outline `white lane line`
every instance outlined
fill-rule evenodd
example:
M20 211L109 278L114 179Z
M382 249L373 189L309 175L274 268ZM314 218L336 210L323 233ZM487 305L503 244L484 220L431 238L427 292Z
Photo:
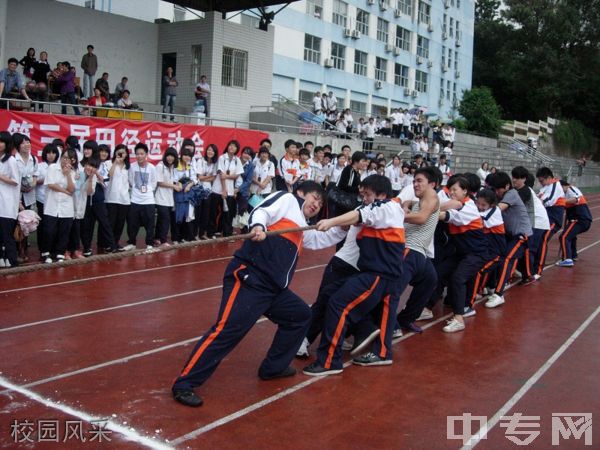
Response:
M49 319L22 324L0 329L0 333L2 333L35 326L61 321L110 311L147 304L160 301L172 299L217 289L221 289L222 285L218 285L214 286L193 290L171 295L158 297L136 302L98 309ZM324 267L324 264L323 264L297 269L296 272L301 272Z
M229 255L228 257L224 257L198 261L167 265L163 265L151 268L141 269L98 276L82 278L59 282L36 285L19 288L4 290L0 291L0 295L3 294L18 292L71 284L117 277L126 276L134 274L143 273L166 269L183 267L191 265L201 264L227 260L232 259Z
M103 428L120 434L125 439L142 445L148 448L159 450L163 450L172 449L172 446L155 439L140 434L135 430L101 417L93 416L85 412L66 405L49 400L30 390L14 384L0 376L0 386L20 394L47 407L58 411L86 422L102 423ZM109 438L112 436L107 434Z
M587 328L600 312L600 305L578 328L545 363L541 366L535 374L529 378L526 382L494 415L490 420L479 429L477 433L470 437L461 450L466 450L471 449L477 445L482 439L486 439L486 436L493 427L497 425L501 418L507 414L516 404L540 379Z
M289 388L275 395L251 405L241 410L235 412L227 416L217 420L170 441L175 445L195 438L213 429L226 424L250 413L267 405L290 395L318 381L328 378L326 375L325 377L316 377ZM450 317L453 314L448 314L422 327L425 330ZM581 249L580 253L600 243L600 240L597 241ZM394 345L398 342L410 338L414 333L410 333L395 341ZM543 271L557 266L552 264L544 267ZM515 283L507 287L507 290L519 284ZM351 361L344 363L344 368L350 365ZM485 300L481 299L475 302L477 304Z

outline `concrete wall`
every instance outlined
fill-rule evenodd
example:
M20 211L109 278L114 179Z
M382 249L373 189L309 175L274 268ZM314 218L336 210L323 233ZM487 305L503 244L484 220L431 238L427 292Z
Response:
M5 64L8 57L5 56L5 48L6 30L7 10L8 4L8 0L0 0L0 65L1 63L3 68Z
M235 121L247 121L251 105L266 105L271 103L273 47L274 33L272 29L266 32L235 23L222 20L221 14L207 13L205 19L159 25L158 63L160 67L162 53L177 53L177 77L179 84L177 92L177 104L182 110L189 113L195 101L193 92L197 80L192 80L192 46L202 44L201 73L207 75L211 87L210 116ZM248 52L247 89L221 86L223 47L230 47Z
M109 84L112 91L123 75L128 77L133 100L154 103L158 101L155 75L157 65L158 29L155 24L58 2L43 0L0 0L0 40L4 41L2 33L6 36L2 61L12 56L19 58L23 57L29 47L35 47L37 56L42 49L49 53L49 60L53 68L58 60L67 60L76 67L78 76L82 74L80 67L81 58L86 51L87 44L93 44L99 61L98 77L104 72L110 73ZM3 2L8 4L6 14L2 14ZM5 19L6 27L2 26Z

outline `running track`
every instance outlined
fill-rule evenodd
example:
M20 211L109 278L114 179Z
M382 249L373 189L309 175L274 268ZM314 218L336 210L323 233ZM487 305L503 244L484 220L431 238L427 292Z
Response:
M396 342L393 366L378 368L348 367L342 375L318 379L299 374L289 379L262 382L256 373L276 327L262 318L239 346L225 359L215 374L199 391L206 403L199 409L186 408L171 400L170 386L196 341L212 324L219 308L221 276L237 244L224 244L137 257L1 278L0 297L0 446L15 448L280 448L461 448L462 440L446 440L446 417L468 413L489 418L486 439L469 441L481 448L517 448L505 436L498 417L519 412L526 416L540 416L540 435L529 448L551 448L551 413L600 413L597 376L600 371L600 336L598 264L600 260L600 230L597 224L579 239L580 259L574 270L548 266L540 283L508 290L506 305L491 311L479 304L476 317L467 319L466 332L447 335L440 330L450 312L439 307L423 335L408 335ZM37 442L37 431L31 436L35 443L14 443L10 424L42 420L58 420L62 441L66 420L82 421L84 434L93 419L108 419L111 442ZM333 250L314 252L304 251L291 289L310 302L314 299L323 270ZM571 439L561 441L561 448L584 448L583 440ZM600 207L600 194L587 196L594 215ZM549 249L548 264L557 256L557 238ZM299 370L308 362L295 360L294 365Z

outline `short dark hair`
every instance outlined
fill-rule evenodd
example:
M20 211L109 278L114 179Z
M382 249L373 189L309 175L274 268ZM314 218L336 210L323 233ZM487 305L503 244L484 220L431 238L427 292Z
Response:
M79 139L75 136L71 135L66 138L65 145L68 148L72 148L78 150L80 149Z
M330 160L333 159L333 154L330 152L325 151L323 156L324 158L326 157L330 159Z
M175 167L178 165L179 161L179 157L177 153L177 150L173 147L168 147L165 152L162 159L163 164L167 167L170 167L167 161L167 156L173 156L174 158L173 166ZM182 146L182 151L184 150Z
M42 151L42 153L41 157L42 161L48 164L47 154L52 153L56 154L56 157L55 162L57 162L60 156L59 153L58 147L54 144L50 143L45 145Z
M264 143L267 143L272 146L272 141L270 139L266 138L260 141L260 146L263 146Z
M131 94L129 90L126 89L122 91L122 93L126 93L130 95Z
M534 175L530 172L528 172L525 183L528 187L533 188L535 183L535 179Z
M299 156L305 155L306 156L310 157L310 152L309 150L305 148L301 148L299 152Z
M554 178L554 176L552 170L547 167L542 167L536 171L536 178Z
M420 174L422 174L427 179L429 183L434 183L439 184L439 179L437 174L433 167L424 167L417 169L417 170L414 175L415 177Z
M368 159L365 153L360 151L357 151L353 153L351 159L351 163L353 164L362 160L364 160Z
M477 175L473 173L467 172L462 175L469 181L470 186L469 191L474 194L476 193L480 190L481 186L481 180L478 175Z
M512 169L511 174L513 178L518 179L526 179L529 173L528 169L523 166L517 166Z
M92 51L94 48L94 46L90 44L88 45L87 46L88 51L91 47Z
M195 150L195 144L193 140L189 138L185 138L182 142L181 147L182 149L187 146L190 146L194 148L194 152Z
M285 149L287 149L292 145L296 146L296 141L292 139L289 139L285 141L284 145Z
M147 145L141 142L135 145L134 152L138 153L137 152L138 149L142 149L147 155L149 151L149 150Z
M304 143L304 147L307 147L309 145L313 145L314 147L314 143L311 141L307 141Z
M565 179L561 179L560 182L561 186L571 186L570 182L569 181Z
M380 195L384 194L388 198L392 197L392 188L391 181L386 176L374 174L367 177L359 183L359 187L373 191L376 195Z
M492 174L487 182L490 187L494 189L499 189L504 188L508 185L512 188L512 184L510 176L505 172L499 171L494 174Z
M12 57L8 59L8 63L6 64L10 64L13 63L17 64L19 63L18 59L17 59L13 57Z
M84 158L84 160L82 160L82 164L84 165L88 165L97 169L100 167L100 163L99 159L95 157L90 157L92 158Z
M209 144L206 149L207 151L210 147L213 150L214 154L209 160L209 158L206 151L204 153L204 160L208 163L213 164L217 162L218 158L218 147L214 144Z
M313 193L319 196L324 199L325 192L321 184L311 180L308 180L303 182L297 187L296 192L300 191L305 194Z
M452 177L448 180L447 187L449 188L456 184L458 184L460 188L465 190L468 191L470 190L470 184L468 180L464 176L460 175L455 175L457 176Z
M195 151L195 150L190 149L186 146L183 146L182 144L180 151L180 157L187 156L188 156L191 158L193 158Z
M86 140L83 145L83 149L88 149L92 150L92 155L94 155L98 153L99 151L99 147L96 141L94 140Z
M230 145L234 145L236 148L236 152L235 150L234 155L236 155L238 154L240 149L240 145L238 141L236 140L230 140L227 144L225 148L225 151L227 151Z
M477 193L477 198L481 198L491 205L495 205L497 202L497 197L494 191L490 189L486 188L484 188Z
M258 154L260 155L265 153L270 154L270 150L265 146L261 146L259 149Z
M315 146L313 150L313 153L316 154L318 152L324 152L324 151L323 147L319 146Z
M255 153L253 149L251 147L247 146L243 148L242 153L242 154L246 154L250 156L252 158L254 158Z
M123 80L128 81L128 77L124 77L126 76L122 77L122 82Z
M6 162L12 155L13 143L12 137L10 133L6 131L0 131L0 142L4 143L5 145L4 153L1 160L2 162Z
M351 147L348 145L346 144L341 147L341 151L343 152L345 148L349 148L347 149L351 150Z

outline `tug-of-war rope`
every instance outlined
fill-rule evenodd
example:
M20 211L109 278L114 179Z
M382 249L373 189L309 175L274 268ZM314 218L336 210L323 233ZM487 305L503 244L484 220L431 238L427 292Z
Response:
M226 237L173 244L169 246L161 247L154 247L151 249L136 249L127 251L94 255L89 257L66 260L49 264L43 262L4 269L0 270L0 275L15 275L53 269L106 261L119 260L127 257L143 255L148 255L182 249L213 245L225 242L240 241L253 238L255 233L246 233ZM267 237L289 233L299 232L316 229L315 225L301 227L280 229L266 232Z

